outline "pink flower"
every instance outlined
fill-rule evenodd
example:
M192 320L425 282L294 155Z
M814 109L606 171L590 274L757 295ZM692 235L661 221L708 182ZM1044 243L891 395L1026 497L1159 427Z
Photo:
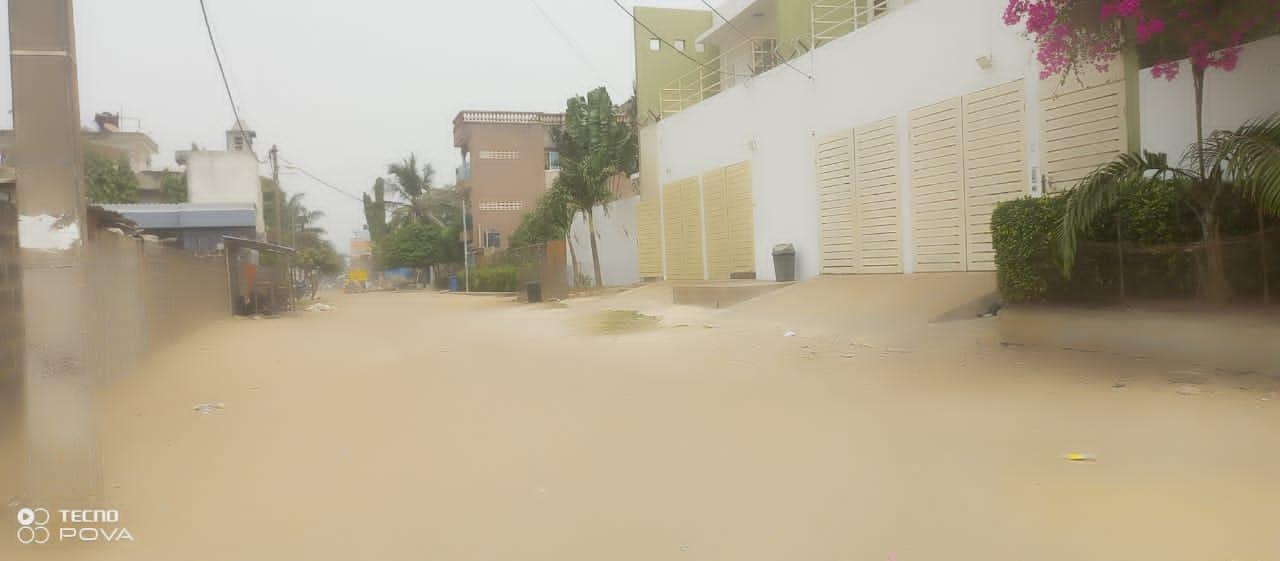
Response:
M1156 35L1164 31L1165 27L1163 20L1153 18L1138 22L1136 27L1137 41L1140 44L1148 42Z
M1151 71L1153 78L1164 78L1168 81L1173 81L1177 76L1180 70L1180 65L1176 62L1165 61L1157 64L1152 67Z
M1104 2L1101 7L1101 19L1105 20L1120 17L1132 17L1141 13L1141 0L1117 0L1112 2Z
M1027 32L1039 35L1048 31L1055 24L1057 17L1057 12L1050 0L1044 0L1029 5L1028 9L1027 26Z
M1011 26L1016 25L1020 22L1027 11L1028 7L1028 0L1011 0L1006 9L1003 18L1005 24Z

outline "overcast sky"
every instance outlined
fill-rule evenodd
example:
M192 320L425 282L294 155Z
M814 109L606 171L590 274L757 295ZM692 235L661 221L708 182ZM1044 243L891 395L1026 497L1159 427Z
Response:
M562 110L566 97L593 89L604 79L617 102L629 95L634 76L631 21L609 0L536 0L590 62L590 67L540 15L531 0L206 0L241 115L259 133L255 146L262 157L271 145L278 145L282 157L357 195L368 189L389 163L413 153L435 164L438 184L452 182L460 157L452 145L452 119L461 109ZM211 149L223 149L225 131L234 121L201 18L198 0L75 0L82 123L91 124L94 113L123 111L127 130L139 127L160 145L155 167L173 166L173 152L196 143ZM323 223L339 250L345 253L350 234L364 225L360 204L291 171L281 177L286 191L306 193L307 204L328 214ZM639 0L641 5L701 8L700 0ZM0 90L0 104L11 109L8 57L0 57L5 86ZM7 47L7 8L0 32ZM12 120L6 109L0 127L11 128ZM638 1L622 0L629 10Z

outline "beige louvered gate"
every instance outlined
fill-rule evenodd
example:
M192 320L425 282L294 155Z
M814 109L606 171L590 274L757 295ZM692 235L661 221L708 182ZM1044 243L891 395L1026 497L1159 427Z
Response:
M667 278L673 280L700 280L704 278L702 248L701 198L698 178L694 177L664 185L663 192L664 243L667 266Z
M960 97L947 101L913 111L910 116L912 207L912 224L915 270L921 272L965 271L965 189L963 159L962 104Z
M642 199L637 206L638 254L639 273L642 278L662 278L662 231L660 219L660 206L658 198L654 197L646 200Z
M821 274L852 274L856 272L858 257L855 232L857 228L853 188L853 143L852 130L817 139L816 151L816 171L818 198L818 219L821 248Z
M1078 80L1074 78L1061 83L1056 79L1040 82L1042 147L1041 154L1043 171L1049 179L1048 191L1053 192L1068 189L1099 166L1112 160L1127 149L1128 131L1126 112L1126 93L1123 70L1120 64L1115 64L1107 73L1098 73L1085 68L1085 75Z
M707 268L710 279L728 279L735 275L755 273L754 258L754 212L751 187L751 162L743 162L704 173L702 187L707 239Z
M991 215L998 203L1023 196L1029 184L1027 178L1024 83L1020 80L970 94L964 97L964 132L965 204L967 247L967 271L995 271L995 255L991 235Z
M891 118L879 122L856 128L854 134L854 189L857 221L856 242L858 249L857 272L862 274L873 273L902 273L899 212L898 145L896 119Z

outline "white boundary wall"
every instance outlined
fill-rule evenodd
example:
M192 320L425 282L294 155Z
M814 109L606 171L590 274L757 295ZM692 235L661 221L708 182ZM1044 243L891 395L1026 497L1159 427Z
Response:
M1039 79L1032 46L1014 27L1004 26L1001 17L1008 0L919 0L892 12L883 19L792 61L793 66L814 76L812 80L787 67L779 67L653 125L658 133L658 184L662 185L744 160L752 161L756 267L760 279L774 279L770 249L779 242L797 245L797 275L802 279L818 276L820 255L814 152L815 138L892 117L898 120L901 243L903 272L913 273L909 124L908 115L911 110L1023 78L1026 107L1027 193L1035 193L1039 169ZM1246 119L1280 109L1280 64L1280 39L1272 38L1247 48L1237 73L1210 75L1207 112L1210 129L1234 127ZM1189 77L1172 84L1157 83L1143 70L1140 85L1142 138L1144 146L1178 155L1194 135ZM991 67L982 69L976 59L989 55Z
M638 265L638 254L636 212L640 197L632 196L609 203L607 215L603 206L595 206L594 214L597 231L597 242L603 278L605 286L627 286L641 281ZM570 234L581 273L589 277L594 276L589 231L585 217L578 213L571 228ZM570 278L574 269L570 262L569 271Z

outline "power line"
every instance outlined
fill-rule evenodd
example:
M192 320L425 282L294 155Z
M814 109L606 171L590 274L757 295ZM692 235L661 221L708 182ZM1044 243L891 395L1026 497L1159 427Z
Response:
M710 3L706 0L700 0L702 4L712 11L715 15L719 17L734 30L745 38L749 40L753 39L750 35L746 33L729 19L720 12ZM794 66L786 59L782 58L783 64L800 74L812 80L813 76L800 70Z
M286 168L297 171L320 184L334 191L347 197L358 201L363 202L363 198L353 194L324 180L302 167L297 165L285 158L279 158L286 163Z
M604 75L586 56L576 45L568 35L554 20L545 10L537 0L529 0L545 20L559 35L580 60L606 87L610 85L609 80ZM621 90L625 93L627 90Z
M251 136L245 131L227 76L214 36L206 5L204 0L198 0L208 36L228 99L236 121L236 126L254 158L261 163L253 147Z
M698 66L719 72L724 72L719 68L714 68L707 64L697 60L686 53L681 49L677 48L672 44L635 16L632 12L628 10L617 0L613 0L613 3L636 23L650 33L656 39ZM748 75L740 75L727 72L723 74L749 78L753 76Z

